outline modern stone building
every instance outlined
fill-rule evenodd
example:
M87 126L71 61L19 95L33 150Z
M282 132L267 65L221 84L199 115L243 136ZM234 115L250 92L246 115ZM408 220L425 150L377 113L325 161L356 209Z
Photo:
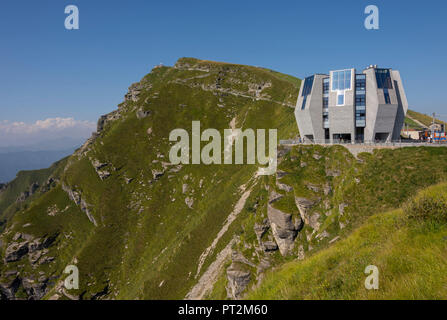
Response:
M304 141L319 143L354 142L363 142L378 141L387 142L399 140L400 134L408 107L408 103L406 97L399 72L395 70L380 68L376 66L371 66L358 74L354 68L350 69L331 71L329 75L321 74L316 74L305 79L301 86L295 111L295 115L301 136Z

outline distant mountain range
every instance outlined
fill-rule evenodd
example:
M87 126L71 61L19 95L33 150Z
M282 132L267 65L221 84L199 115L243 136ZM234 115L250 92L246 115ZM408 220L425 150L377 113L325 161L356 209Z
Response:
M75 147L67 149L61 150L26 151L20 151L4 153L0 152L0 183L4 183L10 181L15 178L18 172L24 170L33 170L47 168L53 163L73 153Z
M68 137L63 137L45 141L32 145L10 146L0 146L0 183L5 183L15 178L17 173L22 170L33 170L47 168L53 163L73 153L75 149L81 146L84 141L81 139L76 139Z

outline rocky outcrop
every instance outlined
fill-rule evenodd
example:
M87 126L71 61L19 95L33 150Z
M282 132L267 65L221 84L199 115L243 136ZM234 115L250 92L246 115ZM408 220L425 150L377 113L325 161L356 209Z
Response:
M292 214L283 212L280 210L273 207L272 204L283 197L277 193L273 191L269 191L269 201L267 207L267 212L270 225L272 232L281 254L284 256L290 253L294 246L294 241L298 233L301 229L303 225L303 222L301 218L292 216Z
M267 242L263 242L262 244L264 251L268 252L273 251L274 251L278 250L278 245L273 241L265 241Z
M19 288L21 284L21 280L19 277L15 276L10 280L2 283L0 283L0 300L13 300L15 299L15 295Z
M91 163L101 180L104 180L111 176L111 173L107 170L103 169L109 165L108 163L102 163L96 159L93 159Z
M37 182L33 182L35 183L32 183L28 190L21 193L19 197L17 198L17 202L23 202L31 196L36 193L36 192L39 188L39 184Z
M0 283L0 300L17 300L16 294L21 287L25 293L28 300L39 300L43 298L49 289L49 279L44 275L40 276L37 280L32 277L27 277L23 278L16 273L12 277L5 274L5 278L10 279L5 282ZM21 296L20 299L24 299Z
M268 218L264 219L262 223L255 223L254 226L254 231L257 237L259 243L261 243L261 239L263 235L267 232L270 226L269 220L267 219Z
M292 187L283 183L281 183L277 181L276 180L276 184L278 188L279 189L286 192L290 192L294 189Z
M281 253L283 256L288 255L294 246L294 241L299 231L302 227L302 220L299 218L293 218L291 214L283 212L277 209L273 208L271 204L268 204L268 215L273 235Z
M13 242L6 248L4 261L7 263L14 262L19 260L29 252L29 243L27 242L17 243L19 242Z
M340 170L332 169L326 169L326 176L335 177L337 177L341 175L341 174Z
M194 199L189 197L186 197L185 199L185 203L191 210L192 208L194 203Z
M144 87L143 86L141 83L133 83L129 88L124 98L126 102L128 101L137 102L139 98L140 94Z
M5 189L6 191L7 185L7 184L0 183L0 195Z
M76 205L80 207L81 211L83 211L87 216L91 223L92 222L97 227L97 223L91 212L89 208L92 207L82 198L81 193L76 190L71 188L63 183L62 184L62 188L67 194L70 200L74 202Z
M231 299L240 299L242 294L247 287L250 282L250 272L241 267L242 266L238 263L233 262L227 270L226 273L228 282L227 287L227 296Z
M32 236L28 235L20 234L16 234L13 239L14 242L10 243L8 247L6 248L4 261L7 263L18 261L22 259L25 255L29 255L31 263L36 263L40 257L48 253L48 250L44 250L51 246L54 242L58 236L58 234L55 234L44 239L38 238L34 239ZM23 238L26 241L19 242L15 242Z
M136 117L139 119L143 119L151 115L152 112L149 110L143 110L141 107L136 113Z
M161 170L152 169L154 170L152 170L153 180L158 180L163 176L165 172Z
M97 133L101 133L109 123L117 120L121 118L121 114L119 110L116 110L112 112L105 115L103 115L98 119L97 126Z
M316 202L302 197L295 197L295 202L297 207L298 207L301 217L305 224L310 224L310 217L308 213L310 209L314 206Z
M340 203L342 204L339 204L339 211L340 215L343 215L345 212L345 208L348 207L348 204L344 203Z

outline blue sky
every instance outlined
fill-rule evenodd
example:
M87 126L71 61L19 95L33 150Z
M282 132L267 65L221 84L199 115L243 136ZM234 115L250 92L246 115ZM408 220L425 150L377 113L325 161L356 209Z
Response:
M414 109L421 112L447 114L445 93L447 64L447 24L445 17L447 6L445 1L426 0L422 2L390 0L384 1L341 0L335 1L210 1L147 1L137 0L119 1L87 0L83 1L41 0L37 1L5 0L0 3L0 122L9 123L17 122L32 123L38 120L61 118L95 122L100 115L113 111L121 101L130 84L139 80L157 64L173 65L178 58L184 56L267 67L302 78L309 74L348 67L364 68L371 63L400 70L410 105ZM364 9L371 3L380 8L380 30L372 31L364 29ZM67 31L64 27L65 5L76 4L80 11L80 30Z

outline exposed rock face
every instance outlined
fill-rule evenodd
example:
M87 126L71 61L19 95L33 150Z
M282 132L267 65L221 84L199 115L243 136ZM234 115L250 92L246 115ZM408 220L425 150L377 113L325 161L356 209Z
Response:
M36 182L30 185L29 190L22 192L20 196L17 198L17 202L22 202L24 201L35 193L39 188L39 184Z
M133 83L129 88L128 93L124 96L125 101L130 101L137 102L140 94L143 89L143 85L139 83Z
M283 256L288 255L294 246L294 241L299 231L302 227L303 223L301 219L293 219L291 214L285 213L277 209L273 208L271 204L268 204L268 215L273 235L281 253Z
M194 202L193 198L187 197L185 199L185 203L191 210Z
M274 251L278 250L278 245L273 241L267 241L262 244L263 246L264 251L268 252L270 251Z
M295 197L295 202L299 210L301 217L303 220L305 224L310 225L310 222L311 220L309 215L308 212L315 204L315 202L305 198L299 197Z
M257 237L259 243L261 243L261 239L264 234L268 231L270 224L268 218L264 219L262 224L255 223L254 226L254 231Z
M240 299L242 293L247 287L250 281L250 272L242 269L238 264L233 262L231 266L226 270L228 282L227 289L227 294L229 298L234 299Z
M6 184L0 183L0 195L5 189L6 191L7 185Z
M140 108L136 113L136 117L139 119L143 119L151 115L152 112L149 110L144 110Z
M156 180L160 179L164 174L166 172L159 170L153 169L152 171L153 179Z
M120 119L121 115L119 111L120 110L116 110L106 115L102 115L98 120L97 125L97 133L99 133L103 131L107 124L113 121Z
M9 281L5 283L0 283L0 300L13 300L15 299L15 295L19 288L21 283L21 279L17 277L15 277Z
M101 180L104 180L110 176L112 174L107 170L105 170L103 169L109 165L108 163L101 163L99 160L95 159L93 161L92 159L92 164L95 169L96 173L97 173Z
M41 300L48 291L48 283L49 279L44 276L40 277L37 281L31 278L21 278L20 276L14 275L12 278L10 276L6 276L10 278L6 283L0 283L0 300L17 300L16 294L20 287L24 287L23 288L29 300Z
M97 223L95 219L91 213L89 207L91 206L81 197L81 193L69 187L63 183L62 184L62 188L67 194L70 200L72 200L75 204L79 206L81 210L85 213L90 221L97 227Z
M10 263L17 262L27 256L33 268L36 266L53 261L55 257L47 257L50 248L59 236L59 232L44 238L35 238L31 235L20 233L16 233L13 238L15 242L13 242L6 248L4 260L6 269ZM28 299L36 300L41 299L48 291L48 279L44 272L40 272L38 278L31 276L23 277L19 272L15 270L4 271L1 277L3 281L0 285L0 299L15 300L17 291L22 287ZM23 242L16 242L21 240Z
M345 211L345 208L348 207L348 204L344 203L340 203L342 204L339 204L339 209L340 215L343 215Z
M307 188L312 191L316 193L320 192L320 187L316 185L312 184L311 185L310 183L306 185Z
M5 251L5 263L8 263L18 261L24 257L25 255L34 253L38 251L41 251L50 247L52 243L56 240L58 234L48 237L43 240L39 238L35 239L28 235L20 235L17 240L18 240L22 237L27 240L23 242L13 242L9 245ZM41 255L46 253L49 251L44 251L46 252L41 252L37 259L35 259L35 254L32 259L36 262ZM16 236L13 238L17 238L17 234Z
M277 181L276 184L279 189L283 191L290 192L294 189L291 186L281 183Z
M7 263L14 262L19 260L25 255L29 252L29 246L28 242L16 243L18 242L13 242L6 248L5 255L5 259L4 257L5 263Z

